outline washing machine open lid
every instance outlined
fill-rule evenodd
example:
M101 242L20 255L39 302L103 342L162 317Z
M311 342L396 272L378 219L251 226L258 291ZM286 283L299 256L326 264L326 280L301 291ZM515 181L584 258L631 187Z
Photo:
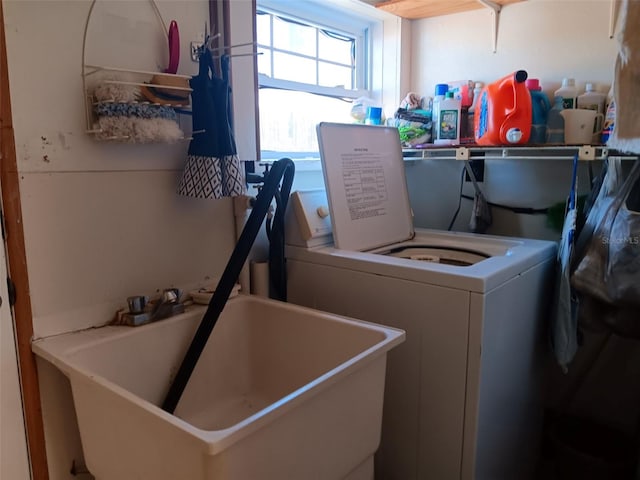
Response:
M393 127L332 123L323 122L318 125L317 132L326 191L328 200L335 247L343 250L364 251L408 240L414 237L413 219L410 206L400 140L397 128Z

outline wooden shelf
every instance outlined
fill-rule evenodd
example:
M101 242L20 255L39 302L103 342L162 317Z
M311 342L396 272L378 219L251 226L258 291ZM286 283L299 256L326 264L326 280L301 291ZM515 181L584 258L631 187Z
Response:
M374 5L378 8L407 19L417 19L433 17L485 8L478 0L388 0ZM519 2L524 0L493 0L493 3L500 5L505 5Z

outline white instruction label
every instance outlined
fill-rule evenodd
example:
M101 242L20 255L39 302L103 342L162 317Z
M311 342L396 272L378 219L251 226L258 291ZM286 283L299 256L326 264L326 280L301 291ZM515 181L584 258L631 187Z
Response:
M342 153L342 172L346 199L351 220L383 216L388 213L385 203L388 197L383 160L382 155L367 153Z
M334 244L337 249L362 251L405 240L413 236L413 226L406 185L405 169L398 130L394 127L347 124L321 123L318 127L318 137L328 202L331 210L330 220L332 225Z

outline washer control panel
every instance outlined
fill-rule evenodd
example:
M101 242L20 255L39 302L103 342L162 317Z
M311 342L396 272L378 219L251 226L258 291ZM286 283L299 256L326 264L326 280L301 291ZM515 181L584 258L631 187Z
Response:
M310 190L306 191L292 191L287 210L287 221L286 242L293 245L310 247L323 245L332 242L332 230L329 209L325 190Z

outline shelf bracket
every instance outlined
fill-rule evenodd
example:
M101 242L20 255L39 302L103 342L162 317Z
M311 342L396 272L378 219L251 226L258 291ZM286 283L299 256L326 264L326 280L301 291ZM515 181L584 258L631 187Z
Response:
M469 148L465 147L457 147L455 152L456 156L456 160L470 161L470 152Z
M596 148L590 145L584 145L580 147L579 146L578 155L578 159L582 161L591 161L595 160Z
M613 39L615 34L616 21L618 6L618 0L611 0L610 8L609 29L609 39Z
M493 22L492 37L493 53L496 53L497 49L497 43L499 24L499 18L502 6L492 1L488 0L475 0L485 7L489 9L492 17Z

